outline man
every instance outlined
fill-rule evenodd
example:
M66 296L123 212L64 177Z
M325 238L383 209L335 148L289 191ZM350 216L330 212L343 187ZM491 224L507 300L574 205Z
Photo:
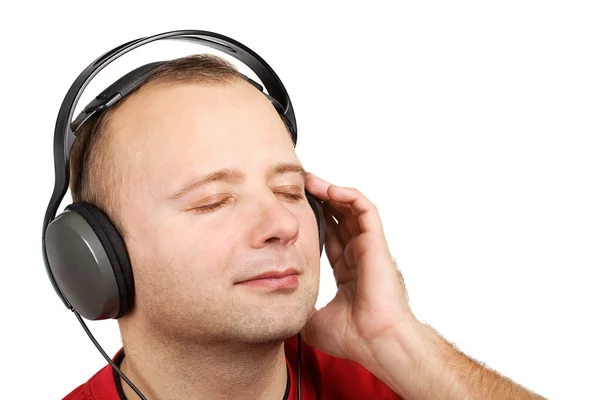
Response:
M294 337L300 331L302 338L302 399L520 399L541 398L465 357L414 316L409 308L403 281L388 248L376 207L356 189L335 186L303 170L284 122L267 98L240 76L234 66L216 56L204 55L182 58L161 65L138 90L112 108L86 122L78 134L71 156L71 191L73 200L93 203L110 216L126 242L135 280L135 303L129 312L118 320L124 347L114 358L123 372L148 399L295 399L297 348ZM326 221L326 252L339 288L335 299L319 311L314 310L318 292L320 260L317 223L303 190L323 201ZM136 399L134 392L108 365L65 399ZM256 279L259 274L272 271L287 273L283 279Z

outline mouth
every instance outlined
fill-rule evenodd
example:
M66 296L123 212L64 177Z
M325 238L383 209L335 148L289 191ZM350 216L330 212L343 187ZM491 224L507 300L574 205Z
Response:
M249 279L236 283L235 285L259 289L275 290L288 289L297 287L299 282L298 279L299 272L295 269L291 268L284 271L268 271L255 276Z

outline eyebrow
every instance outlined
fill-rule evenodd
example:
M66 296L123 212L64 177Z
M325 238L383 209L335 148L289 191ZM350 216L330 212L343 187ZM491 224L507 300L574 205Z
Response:
M232 182L242 180L245 176L241 170L237 169L224 168L201 176L191 178L173 192L166 198L169 200L174 200L183 196L187 193L211 182L222 181ZM279 163L270 168L268 175L268 179L275 175L279 175L287 173L299 173L302 177L304 183L306 180L306 172L301 165L292 163Z

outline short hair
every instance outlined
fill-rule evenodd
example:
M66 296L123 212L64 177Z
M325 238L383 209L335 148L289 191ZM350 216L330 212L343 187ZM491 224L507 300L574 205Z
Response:
M69 165L70 171L70 189L73 202L83 202L90 203L101 209L111 220L120 233L125 237L126 233L118 205L119 201L121 178L119 167L113 158L116 152L111 152L107 133L110 128L109 122L112 115L118 110L124 100L110 108L89 118L76 132L76 138L71 149ZM235 66L223 58L212 54L198 54L168 61L160 65L145 78L132 94L151 82L166 83L190 82L204 84L232 84L243 78Z

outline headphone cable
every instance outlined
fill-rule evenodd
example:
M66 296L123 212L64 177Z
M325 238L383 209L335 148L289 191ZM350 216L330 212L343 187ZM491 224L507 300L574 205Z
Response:
M301 382L300 378L301 370L301 338L300 331L297 336L298 357L297 370L297 394L298 400L301 400Z
M147 400L143 395L137 388L122 372L114 363L98 343L79 314L74 310L72 310L81 324L87 334L91 340L100 352L112 367L123 379L142 400Z

